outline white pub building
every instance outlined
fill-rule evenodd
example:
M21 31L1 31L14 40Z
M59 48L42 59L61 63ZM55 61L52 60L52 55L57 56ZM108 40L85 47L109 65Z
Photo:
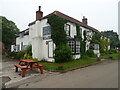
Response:
M29 28L23 31L19 32L19 35L16 36L16 44L11 46L11 51L15 51L17 52L25 49L27 45L32 45L32 57L35 58L41 59L45 59L50 62L54 62L53 53L53 52L55 49L55 45L52 40L51 37L51 28L49 24L47 22L49 16L55 15L60 17L68 21L67 22L65 25L65 30L67 35L68 43L68 44L71 48L74 60L80 58L80 42L77 40L76 35L76 24L78 24L80 25L80 29L82 34L82 38L84 38L83 33L85 30L86 32L87 37L86 46L86 51L88 50L90 46L90 41L88 40L92 39L94 32L99 32L98 30L88 25L87 20L87 18L83 17L82 22L73 18L58 11L55 11L45 16L43 16L43 11L42 13L41 8L39 5L39 9L40 10L36 11L36 20L28 24ZM94 44L94 53L100 56L99 47L99 45L98 44Z

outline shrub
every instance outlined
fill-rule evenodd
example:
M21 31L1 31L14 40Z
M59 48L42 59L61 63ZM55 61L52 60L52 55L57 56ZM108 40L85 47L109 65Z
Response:
M86 55L88 55L90 57L94 57L95 55L92 49L88 49L90 50L87 50Z
M28 55L30 54L25 53L24 55L24 59L32 59L32 56Z
M113 48L112 47L109 51L109 54L117 53L117 50Z
M72 53L70 47L66 45L61 45L56 48L54 53L55 53L54 59L55 57L55 62L58 63L66 62L72 60Z
M28 45L26 49L25 48L25 53L23 58L26 59L32 59L32 45Z
M18 59L23 59L24 58L25 50L23 50L16 53L17 54L16 57Z
M32 56L32 45L28 45L25 51L26 53L27 54L31 56Z
M15 58L16 56L16 52L8 52L7 57L10 58Z

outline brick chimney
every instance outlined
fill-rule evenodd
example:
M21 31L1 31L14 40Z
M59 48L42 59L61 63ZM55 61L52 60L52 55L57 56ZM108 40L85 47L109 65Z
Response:
M43 12L41 11L41 7L40 5L38 11L36 11L36 20L38 20L42 18L43 16Z
M82 22L87 25L87 17L86 19L84 15L82 21Z

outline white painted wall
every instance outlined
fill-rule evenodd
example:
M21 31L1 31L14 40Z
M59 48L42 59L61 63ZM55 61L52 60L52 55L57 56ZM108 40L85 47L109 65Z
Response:
M90 47L90 41L86 41L86 52Z
M100 51L98 50L93 50L94 54L98 56L96 57L100 57Z
M37 20L35 24L30 26L29 29L30 27L30 37L33 37L31 38L32 44L32 48L33 58L37 58L41 60L42 59L46 59L51 62L52 61L53 63L54 59L53 58L49 58L48 55L48 44L45 43L51 41L51 39L47 40L43 40L43 27L48 26L50 25L47 23L47 19L42 19L44 20L38 21Z
M73 55L73 59L80 59L81 55L79 54L77 55Z
M73 39L76 34L76 25L73 23L69 22L65 23L70 25L70 35Z
M16 40L16 45L20 44L20 42L23 42L23 45L29 45L30 44L29 39L29 35L25 35L25 36L21 38L22 37L17 37Z

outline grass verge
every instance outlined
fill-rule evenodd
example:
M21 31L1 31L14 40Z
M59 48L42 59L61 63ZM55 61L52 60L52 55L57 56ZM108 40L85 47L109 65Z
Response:
M101 56L101 58L108 59L116 59L120 60L120 51L119 53L107 54Z
M43 62L39 62L40 64L45 66L44 69L47 70L61 70L59 69L64 70L77 67L86 65L96 62L98 62L98 60L94 58L91 58L85 57L79 60L74 60L67 62L61 63L57 63ZM60 68L60 66L61 66L61 67Z

